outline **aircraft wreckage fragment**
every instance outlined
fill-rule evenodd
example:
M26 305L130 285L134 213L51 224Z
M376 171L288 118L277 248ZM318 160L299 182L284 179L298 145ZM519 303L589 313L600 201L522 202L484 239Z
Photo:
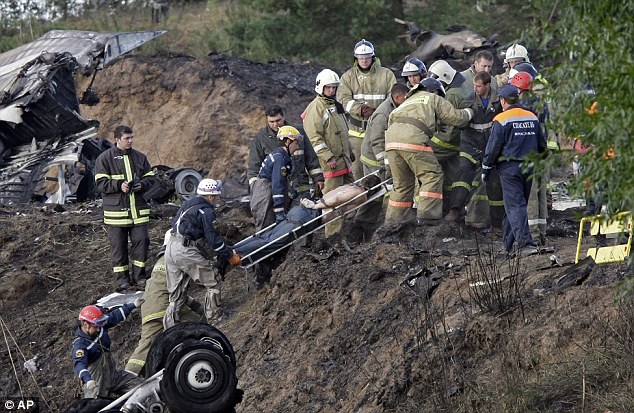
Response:
M34 41L0 55L0 204L28 202L32 200L60 203L68 201L89 199L96 196L92 170L97 156L112 145L108 141L95 139L99 125L97 120L84 119L81 115L74 74L93 75L126 53L162 35L166 31L152 31L117 33L100 33L84 31L54 30ZM160 166L160 187L154 192L152 200L163 203L175 192L184 199L195 194L195 186L202 177L201 172L186 168L176 169ZM98 99L89 87L82 96L81 103L96 104Z

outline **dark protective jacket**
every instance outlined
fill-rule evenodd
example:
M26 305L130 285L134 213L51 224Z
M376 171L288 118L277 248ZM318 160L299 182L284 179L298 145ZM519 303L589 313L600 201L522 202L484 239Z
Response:
M116 309L108 314L108 318L105 324L101 329L97 337L92 337L82 331L80 327L77 330L75 339L72 348L72 357L74 365L74 370L83 383L85 383L92 379L88 369L88 365L96 361L101 356L103 352L110 352L111 340L108 334L108 329L125 320L130 313L136 308L134 304L130 303Z
M149 222L150 209L142 194L154 184L155 176L145 155L138 151L131 149L126 151L113 147L100 154L96 161L95 168L95 180L97 189L101 192L103 201L104 223L108 225L123 227L146 224ZM130 191L126 193L121 192L121 187L124 182L130 182L136 179L141 183L142 189L137 192Z
M490 169L496 164L502 167L505 162L512 161L523 161L530 152L541 153L546 150L546 141L541 129L539 121L536 115L532 112L518 105L512 105L494 118L493 126L485 152L483 162L483 169Z
M258 178L266 179L271 182L271 188L273 203L273 208L274 212L280 212L285 210L286 199L288 191L288 176L290 176L292 171L292 162L289 154L283 147L279 147L265 158L259 171Z
M465 108L465 107L474 109L474 115L467 126L461 132L461 148L464 147L463 143L470 145L479 150L484 152L493 124L493 120L502 110L500 99L492 88L486 108L483 103L482 98L473 92L467 97L460 107Z
M310 142L302 128L297 127L298 131L302 134L302 139L299 140L299 148L291 157L293 166L290 178L291 186L299 193L310 190L309 183L309 175L313 182L324 181L323 172L316 154ZM257 176L265 156L269 154L279 147L279 141L274 131L268 125L258 131L250 145L247 172L247 178L250 185ZM286 122L285 125L295 126Z
M219 258L224 259L228 259L232 256L232 252L225 243L223 239L214 228L214 223L216 219L216 215L213 205L206 199L200 196L198 196L185 202L180 208L172 221L172 231L181 234L185 239L189 239L195 242L202 239L217 253Z
M460 136L461 132L459 128L443 122L438 125L439 130L435 133L431 140L431 145L435 153L448 152L458 152L460 148ZM452 104L454 108L459 108L461 103L473 90L462 78L460 80L457 73L453 83L447 86L446 93L446 99Z

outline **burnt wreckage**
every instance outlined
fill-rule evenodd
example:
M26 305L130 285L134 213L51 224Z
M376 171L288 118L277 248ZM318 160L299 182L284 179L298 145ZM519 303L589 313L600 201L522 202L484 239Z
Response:
M92 169L97 156L113 144L96 136L100 122L81 117L79 103L95 105L99 100L90 87L78 99L74 75L78 73L92 76L124 54L162 35L166 31L152 31L121 33L99 33L84 31L54 30L34 41L0 55L0 204L21 203L33 200L62 204L68 201L82 201L96 196ZM175 193L185 200L195 194L196 186L202 178L202 172L186 168L180 169L157 166L159 183L148 196L155 202L165 202Z

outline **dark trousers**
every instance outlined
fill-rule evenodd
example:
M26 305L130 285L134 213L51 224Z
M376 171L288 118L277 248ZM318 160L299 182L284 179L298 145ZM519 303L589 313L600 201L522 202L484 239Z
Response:
M527 206L529 196L532 184L532 179L528 179L533 172L521 173L521 162L503 162L499 168L504 200L505 215L502 223L503 237L503 244L507 252L511 252L514 243L517 243L518 248L534 244L528 223Z
M146 279L145 265L147 258L149 246L149 234L147 225L135 225L137 226L125 227L107 226L108 230L108 239L111 249L111 258L117 285L121 285L125 282L136 284L138 281ZM128 237L130 238L131 244L130 256L132 260L131 264L129 260L128 249Z

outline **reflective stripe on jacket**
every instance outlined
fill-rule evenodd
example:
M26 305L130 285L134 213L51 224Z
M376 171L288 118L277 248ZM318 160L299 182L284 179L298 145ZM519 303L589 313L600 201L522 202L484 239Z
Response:
M523 161L530 152L540 153L546 150L546 141L543 135L537 116L532 112L518 105L512 105L506 110L495 117L493 127L485 152L483 160L483 169L490 169L495 165L501 162L508 161Z
M293 166L290 178L292 186L299 192L303 192L309 189L309 175L315 183L324 180L323 173L319 161L312 146L303 129L297 126L298 131L302 134L302 139L299 140L299 148L291 157ZM279 147L279 142L275 132L267 126L258 131L250 145L247 172L247 178L250 184L257 176L265 157ZM284 125L289 125L286 121Z
M305 115L303 123L305 132L309 139L324 171L324 178L334 177L333 173L341 173L341 175L350 172L352 163L350 155L353 151L348 138L348 127L343 113L338 113L334 99L319 95L309 104L304 113ZM327 161L334 157L336 161L336 167L333 172L329 168L325 168Z
M361 108L364 104L376 109L389 95L391 88L396 82L396 77L392 71L381 66L380 59L375 58L372 66L366 71L361 70L356 59L352 67L341 76L341 82L337 90L337 99L344 107L345 111L352 119L350 125L351 137L363 138L363 127L356 126L368 120L363 117L361 112Z
M95 180L97 189L101 192L103 201L104 221L105 225L119 226L123 227L128 226L147 224L149 222L150 208L142 195L154 182L155 176L145 155L133 149L124 151L114 146L98 156L95 166ZM137 192L132 192L131 187L129 193L123 193L121 189L122 183L132 181L138 179L142 186L141 190Z
M399 118L414 119L424 123L431 131L435 130L437 120L449 125L458 126L465 126L472 115L465 109L455 109L446 99L423 90L415 90L399 107L393 110L389 117L388 128L385 134L387 151L397 149L409 151L420 151L425 147L429 147L431 139L423 130L413 124L399 122ZM398 147L393 144L406 144Z
M196 241L204 238L208 245L217 253L220 258L228 259L232 254L231 249L226 245L222 236L215 230L214 225L216 218L214 207L209 201L201 196L197 196L183 203L178 211L172 221L172 231L176 232L186 238Z
M288 177L291 173L292 167L291 159L287 151L283 147L279 147L274 151L266 156L261 166L258 176L258 178L268 179L271 183L271 188L274 212L279 212L284 211L285 207L288 190Z

